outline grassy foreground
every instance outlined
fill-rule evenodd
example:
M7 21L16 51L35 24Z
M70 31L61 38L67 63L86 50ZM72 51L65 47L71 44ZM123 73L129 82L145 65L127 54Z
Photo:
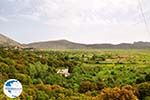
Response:
M23 87L23 91L20 97L16 98L16 100L150 100L150 50L110 50L106 49L100 50L60 50L38 51L20 50L0 48L0 100L11 100L4 95L3 90L3 85L6 80L11 79L18 79L22 83ZM60 69L65 69L65 68L69 69L70 76L66 77L62 74L58 74L57 71Z

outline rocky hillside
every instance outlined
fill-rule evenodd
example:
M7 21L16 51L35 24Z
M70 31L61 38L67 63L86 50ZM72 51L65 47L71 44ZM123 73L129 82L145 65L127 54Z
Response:
M8 46L12 46L15 47L13 46L21 47L23 46L19 43L1 34L0 35L0 46L3 47L1 46L5 47Z

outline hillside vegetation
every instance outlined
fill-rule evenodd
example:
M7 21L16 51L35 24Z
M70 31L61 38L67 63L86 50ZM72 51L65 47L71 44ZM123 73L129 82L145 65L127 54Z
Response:
M94 50L58 50L40 51L36 50L32 51L28 50L19 50L11 48L0 48L0 100L11 100L5 96L3 92L3 85L6 80L11 79L18 79L22 83L23 87L23 91L20 97L16 98L16 100L150 100L150 50L119 50L115 49L111 50L112 49ZM60 69L65 69L65 67L69 69L70 76L66 77L62 74L56 73Z

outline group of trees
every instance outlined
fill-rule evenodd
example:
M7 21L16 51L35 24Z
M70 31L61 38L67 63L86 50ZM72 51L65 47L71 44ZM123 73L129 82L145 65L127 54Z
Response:
M122 53L118 53L111 51L111 53L102 51L100 52L96 52L90 51L92 52L76 51L38 51L18 50L10 49L6 50L0 47L0 100L10 100L3 94L3 90L2 90L4 82L9 79L18 79L23 85L23 91L20 97L15 100L25 100L150 100L150 68L149 64L143 63L145 64L137 64L141 61L137 58L139 57L148 62L148 57L150 58L149 54L141 56L143 53L138 52L129 55L137 57L134 62L137 62L133 64L116 63L121 60L126 60L128 63L133 58L129 56L128 58L120 57ZM58 69L68 68L71 75L66 77L57 73Z

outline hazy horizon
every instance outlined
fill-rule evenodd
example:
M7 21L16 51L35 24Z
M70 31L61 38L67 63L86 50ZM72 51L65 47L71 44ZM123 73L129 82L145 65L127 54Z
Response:
M149 0L140 0L144 16L146 21L147 27L145 24L144 19L140 10L139 0L91 0L51 0L0 0L0 32L5 35L21 43L27 44L28 43L43 41L61 40L63 39L74 42L87 44L104 43L118 44L121 43L131 43L139 41L150 42L150 34L149 30L150 18L150 11Z
M0 33L1 35L6 36L6 37L15 41L22 44L26 44L35 43L44 42L57 41L61 41L62 40L75 43L84 44L88 45L97 44L109 44L116 45L124 43L125 43L129 44L127 43L132 44L136 42L150 42L150 41L139 41L127 42L113 43L102 42L100 43L83 43L69 40L65 39L56 39L52 40L54 39L50 40L47 40L35 41L30 42L26 43L22 43L6 35L2 33Z

